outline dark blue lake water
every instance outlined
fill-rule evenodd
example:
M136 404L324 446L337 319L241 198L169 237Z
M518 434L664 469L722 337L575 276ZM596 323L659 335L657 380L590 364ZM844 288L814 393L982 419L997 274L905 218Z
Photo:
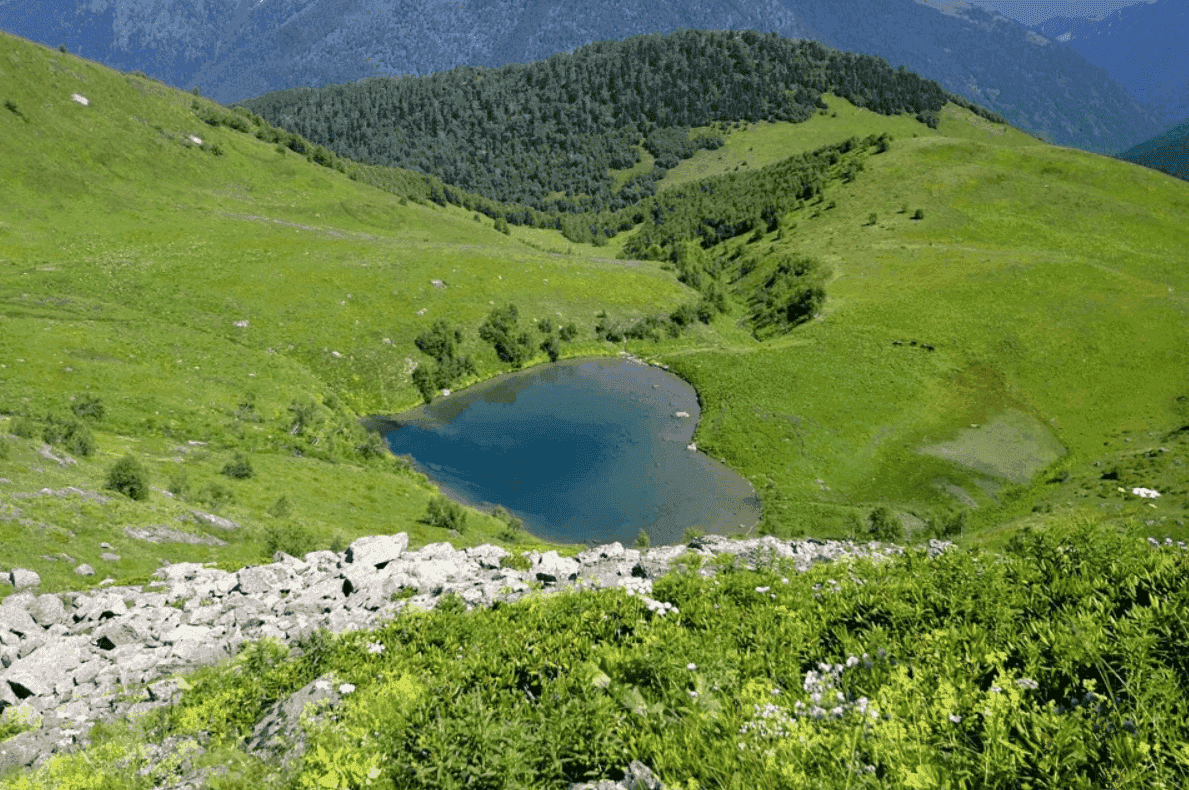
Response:
M412 456L416 467L454 499L487 511L499 504L524 521L525 528L542 539L567 543L633 543L642 527L655 546L679 543L686 528L693 527L709 533L729 534L753 527L759 519L759 504L749 483L725 465L688 448L700 411L695 392L687 383L667 371L621 357L563 361L497 377L392 418L399 427L385 434L393 453Z

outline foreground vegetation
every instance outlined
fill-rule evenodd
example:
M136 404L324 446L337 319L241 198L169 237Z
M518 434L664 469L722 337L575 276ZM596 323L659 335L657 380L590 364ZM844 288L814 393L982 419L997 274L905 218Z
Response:
M268 639L248 646L230 664L189 674L181 702L130 722L96 727L93 748L4 783L13 790L154 787L204 765L225 766L226 774L209 779L211 788L566 788L572 782L618 776L631 760L642 760L671 788L1175 788L1189 780L1185 643L1189 636L1189 562L1183 548L1153 548L1134 530L1067 515L1039 519L1015 535L1003 555L956 551L931 560L916 552L878 564L868 560L818 567L802 574L776 560L749 571L720 560L710 581L695 573L700 557L654 583L652 597L673 607L657 613L621 590L531 596L515 604L466 612L462 599L447 599L433 612L408 612L376 631L314 635L296 652ZM242 746L268 705L329 672L344 691L344 702L307 726L307 755L288 769L244 753ZM179 750L151 761L147 745L175 736L203 744L204 756Z

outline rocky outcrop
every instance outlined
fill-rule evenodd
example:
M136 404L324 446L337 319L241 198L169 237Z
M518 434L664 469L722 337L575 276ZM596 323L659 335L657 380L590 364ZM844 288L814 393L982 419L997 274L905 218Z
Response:
M0 771L12 765L38 766L54 753L79 747L94 722L139 714L175 701L181 690L169 676L230 658L242 642L271 636L290 643L324 627L334 633L381 626L406 608L431 609L443 594L457 593L470 608L517 600L539 581L545 590L624 587L662 616L673 605L649 598L653 582L686 554L733 555L750 568L765 555L792 558L799 570L846 556L879 556L902 551L897 546L809 540L783 541L770 537L740 541L712 535L684 545L635 550L616 543L587 549L573 558L561 558L556 551L530 553L528 571L501 567L508 551L492 545L461 549L439 542L409 552L407 534L358 538L343 554L317 550L300 559L278 552L271 564L243 568L235 574L190 562L161 566L147 592L138 587L101 586L86 593L36 594L37 575L17 569L7 575L17 589L0 603L0 718L39 721L41 727L0 743ZM296 717L308 702L336 701L334 678L321 678L275 706L258 726L250 747L265 755L274 744L298 742ZM950 545L930 542L930 555ZM652 787L641 774L635 785ZM138 691L139 699L126 699L129 691ZM698 572L713 576L713 567Z

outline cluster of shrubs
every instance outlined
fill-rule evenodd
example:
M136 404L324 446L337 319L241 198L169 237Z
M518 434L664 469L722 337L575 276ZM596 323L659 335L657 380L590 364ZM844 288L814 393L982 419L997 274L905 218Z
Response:
M76 398L71 406L72 416L68 417L50 412L40 419L25 414L14 418L11 425L11 432L20 437L30 439L39 438L47 444L61 448L74 455L86 457L92 455L96 449L95 438L89 424L100 422L107 412L100 399L90 394Z
M437 361L436 367L425 364L419 365L413 372L413 382L425 401L430 402L435 391L451 387L455 381L464 376L476 376L476 369L470 357L457 355L463 338L461 329L454 327L446 320L438 319L429 330L418 335L414 342L417 348Z

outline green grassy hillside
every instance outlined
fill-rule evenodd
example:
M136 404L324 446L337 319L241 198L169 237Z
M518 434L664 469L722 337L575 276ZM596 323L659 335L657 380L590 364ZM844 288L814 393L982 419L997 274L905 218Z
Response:
M663 193L852 139L891 133L888 150L854 147L823 172L822 191L777 222L708 248L681 243L670 261L614 259L639 227L596 249L537 227L497 231L488 218L428 200L433 185L407 172L357 169L242 117L245 131L201 120L227 110L154 82L0 34L0 538L5 566L37 569L44 592L147 581L162 560L211 562L232 570L284 551L342 547L357 535L408 531L413 548L434 541L538 548L543 543L473 510L460 531L422 521L435 490L359 426L361 416L400 411L421 400L410 372L430 360L413 343L437 318L456 322L476 368L456 388L508 369L475 332L493 306L514 302L524 322L547 317L579 328L563 356L632 352L662 361L697 387L704 411L695 442L749 477L763 498L765 533L868 537L863 522L881 506L904 520L910 540L955 529L959 543L1005 550L821 567L802 575L780 566L658 579L652 594L678 607L663 619L620 591L558 596L470 614L458 599L368 634L321 635L302 658L269 641L247 648L232 664L192 674L181 703L139 722L96 727L94 749L3 780L11 788L145 788L175 777L167 761L147 772L144 744L176 736L202 744L201 762L227 767L211 788L550 787L610 776L640 758L672 788L1182 786L1185 779L1185 556L1148 547L1145 536L1184 538L1189 425L1188 270L1189 184L1119 161L1046 145L948 104L935 130L910 118L879 116L827 95L830 111L802 123L723 128L725 144L670 171ZM242 739L271 703L330 670L358 689L337 720L312 732L310 756L288 777L242 752ZM812 321L758 321L762 299L802 264L827 297ZM713 284L724 299L676 337L607 340L594 332L600 310L624 333L639 320L699 304ZM106 487L110 467L126 454L148 470L149 497L138 501ZM142 531L169 528L204 542L149 542ZM194 512L234 519L235 530L210 528ZM71 572L82 561L98 570L87 579Z
M6 35L0 38L0 147L0 316L0 433L0 494L8 509L0 519L6 566L35 568L49 591L148 575L163 557L238 567L267 557L278 543L321 548L379 531L410 531L415 545L451 537L447 531L419 523L433 488L393 460L360 458L360 415L397 412L420 402L409 371L425 358L413 338L443 316L469 328L463 350L474 358L479 378L507 368L473 332L494 303L517 302L525 318L578 323L579 337L562 345L563 356L616 353L620 348L594 340L590 327L600 309L630 319L694 296L655 263L628 264L597 258L592 248L568 255L540 252L527 228L505 235L460 209L422 201L420 179L408 178L410 196L379 191L248 134L198 120L211 103L138 76L125 74ZM71 407L89 397L101 400L106 415L90 423L95 451L64 467L38 454L47 418L76 420ZM15 494L69 487L100 491L112 461L129 451L147 466L154 492L141 504L116 495L107 502ZM123 530L168 522L197 533L191 510L215 511L244 525L224 547L145 543L127 538ZM474 513L461 543L501 542L502 523ZM238 451L248 454L257 475L238 480L219 473ZM71 571L81 561L93 565L98 575L82 580ZM117 546L118 564L100 559L102 541ZM294 436L298 406L307 408L310 424ZM291 515L279 519L268 510L284 496ZM573 247L553 233L555 250Z

